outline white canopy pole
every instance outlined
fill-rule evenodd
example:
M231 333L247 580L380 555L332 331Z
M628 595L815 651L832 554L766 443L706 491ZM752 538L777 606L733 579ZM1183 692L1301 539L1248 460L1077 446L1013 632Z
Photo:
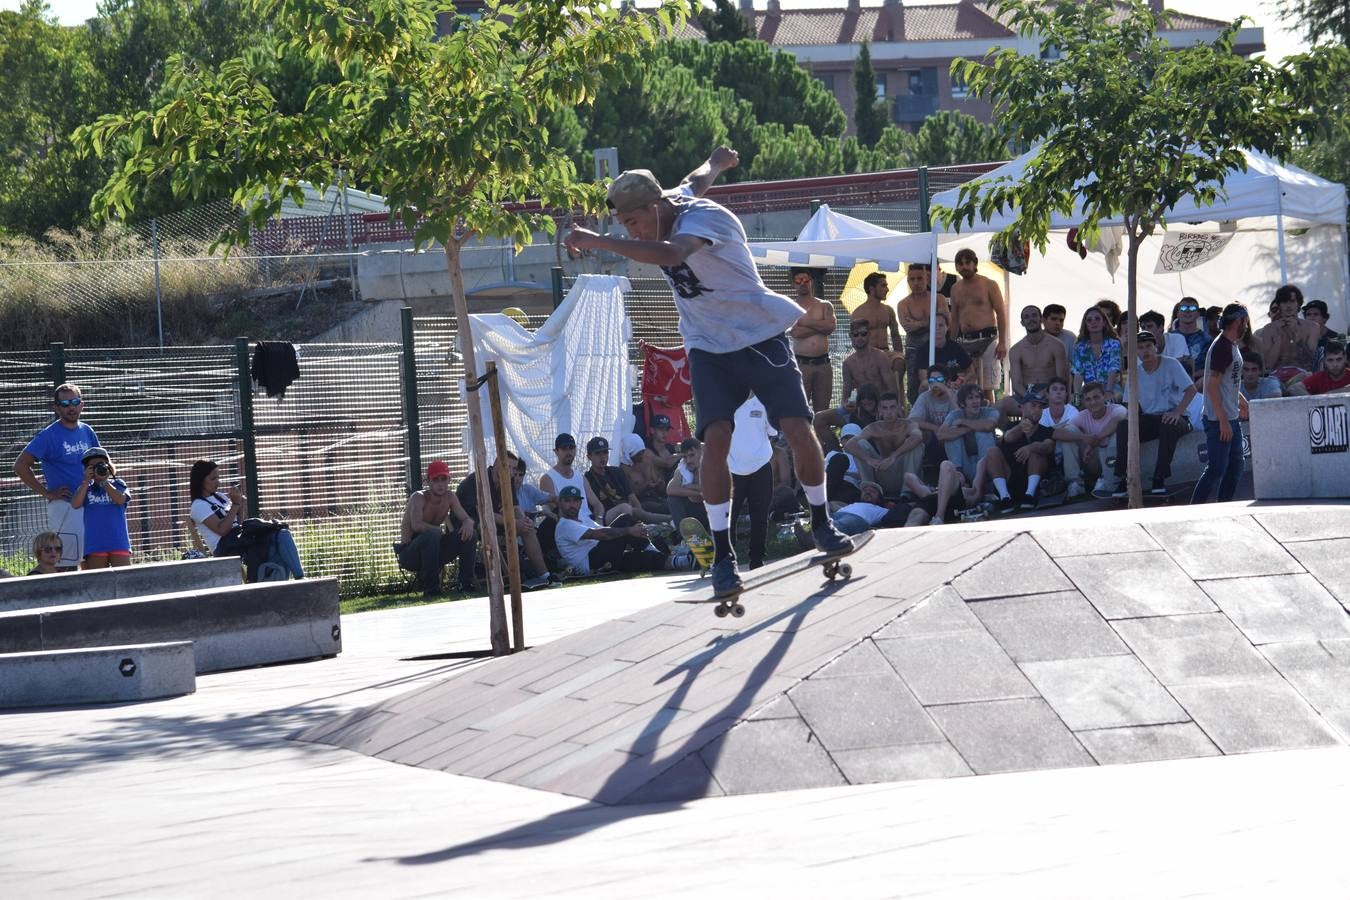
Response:
M938 269L936 233L930 232L932 243L930 258L930 316L928 340L928 368L931 369L935 363L935 334L937 314L936 289Z
M1277 198L1277 234L1280 271L1280 281L1281 285L1290 283L1287 272L1287 264L1285 242L1285 232L1283 224L1283 193L1277 180L1276 184Z
M1343 281L1343 313L1350 319L1350 271L1341 271L1341 275L1345 277ZM1350 237L1347 233L1347 226L1343 221L1340 228L1343 250L1343 262L1350 259Z

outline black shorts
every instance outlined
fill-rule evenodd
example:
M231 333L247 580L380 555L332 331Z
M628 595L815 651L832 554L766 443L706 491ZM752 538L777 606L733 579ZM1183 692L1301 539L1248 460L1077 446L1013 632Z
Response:
M951 498L948 505L948 515L952 516L971 507L965 498L964 489L959 489ZM914 505L922 509L931 517L936 515L938 502L938 492L935 490L926 496L917 500Z
M797 417L810 421L813 415L804 392L801 374L785 333L744 348L726 353L713 353L695 348L688 351L692 392L696 413L696 436L701 440L708 425L721 421L733 421L736 410L754 393L764 405L770 424L777 428L781 419Z

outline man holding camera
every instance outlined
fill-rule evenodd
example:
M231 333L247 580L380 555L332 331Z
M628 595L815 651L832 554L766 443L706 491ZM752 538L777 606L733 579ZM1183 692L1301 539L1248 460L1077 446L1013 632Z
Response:
M57 419L44 428L28 443L14 465L14 473L28 488L46 499L49 530L61 535L63 550L59 568L65 571L77 569L85 553L83 510L71 507L70 499L84 480L83 458L86 451L99 445L94 429L80 421L83 405L80 389L75 384L65 383L55 389L52 406ZM41 481L32 469L35 462L41 463L42 477Z

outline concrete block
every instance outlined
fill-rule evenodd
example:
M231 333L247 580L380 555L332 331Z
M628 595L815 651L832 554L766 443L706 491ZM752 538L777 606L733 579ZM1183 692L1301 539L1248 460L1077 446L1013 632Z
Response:
M0 612L120 599L243 584L238 558L207 558L205 559L152 563L121 568L63 573L0 580Z
M336 579L307 579L298 581L257 583L115 600L0 613L0 651L21 652L99 647L117 643L193 641L197 673L335 655L342 650Z
M1324 395L1251 401L1250 420L1254 493L1257 500L1296 498L1350 498L1350 396L1343 394Z
M46 651L0 655L0 708L29 707L140 701L195 692L195 666L192 642L175 642L98 647L85 649Z

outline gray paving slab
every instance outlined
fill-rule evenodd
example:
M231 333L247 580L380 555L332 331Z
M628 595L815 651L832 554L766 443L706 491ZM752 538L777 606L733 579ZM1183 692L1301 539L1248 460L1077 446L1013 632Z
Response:
M1241 678L1278 677L1277 673L1222 612L1191 615L1119 620L1112 623L1114 627L1144 665L1166 686L1212 678Z
M900 674L923 706L1036 696L1036 691L996 641L986 632L961 632L884 640L877 639L878 647Z
M1346 609L1350 609L1350 565L1346 565L1350 557L1350 538L1333 539L1288 544L1287 548L1295 557Z
M799 712L789 699L785 695L777 697L755 710L750 717L751 720L757 720L781 718L800 718Z
M1088 535L1076 528L1033 528L1031 535L1047 554L1057 560L1086 555L1099 555L1105 547L1120 553L1155 551L1162 549L1139 523L1095 526Z
M729 794L825 787L846 784L843 775L819 743L812 740L810 730L799 720L777 719L741 723L700 751L699 756L712 772L720 788Z
M788 690L787 695L800 712L802 718L827 750L832 751L935 741L941 739L941 733L895 671L888 666L886 673L805 681Z
M1103 656L1131 652L1093 606L1076 591L982 601L970 604L970 609L1013 660L1019 663L1031 661Z
M1303 569L1278 542L1248 515L1227 519L1199 519L1187 521L1162 521L1150 523L1146 527L1150 534L1192 579L1202 579L1299 573Z
M1216 607L1190 577L1164 551L1099 553L1058 560L1060 567L1089 601L1108 619L1174 615L1215 611Z
M1310 641L1266 644L1259 649L1296 690L1345 737L1350 739L1350 640Z
M1172 686L1172 693L1193 719L1225 754L1281 749L1330 746L1341 744L1339 736L1293 687L1282 679L1261 678L1252 680L1214 681Z
M933 707L930 712L950 741L976 774L1095 765L1093 760L1045 702L1037 698L958 704Z
M945 739L935 742L853 750L832 751L831 756L850 784L856 785L883 782L959 777L974 774L957 751Z
M1324 639L1332 640L1350 638L1350 615L1312 575L1302 574L1202 581L1200 586L1253 644Z
M1277 540L1284 543L1327 539L1335 536L1350 534L1350 509L1343 504L1329 504L1300 510L1265 511L1255 510L1252 516Z
M1072 731L1091 729L1184 722L1189 718L1164 687L1131 655L1070 659L1023 663L1021 668L1045 700Z
M626 802L636 804L681 802L700 798L725 796L725 793L701 757L694 754L687 757L628 795Z
M1071 590L1073 586L1036 541L1029 534L1019 534L1013 540L955 579L952 584L961 597L969 601L1019 595L1051 593L1056 591Z
M1194 722L1078 731L1076 736L1100 765L1126 764L1221 755L1220 751Z
M870 639L865 639L847 650L840 656L811 675L812 679L822 679L857 676L894 674L894 670Z
M909 637L965 631L981 631L985 628L957 592L952 587L943 587L909 610L894 622L887 625L874 635L878 639Z

